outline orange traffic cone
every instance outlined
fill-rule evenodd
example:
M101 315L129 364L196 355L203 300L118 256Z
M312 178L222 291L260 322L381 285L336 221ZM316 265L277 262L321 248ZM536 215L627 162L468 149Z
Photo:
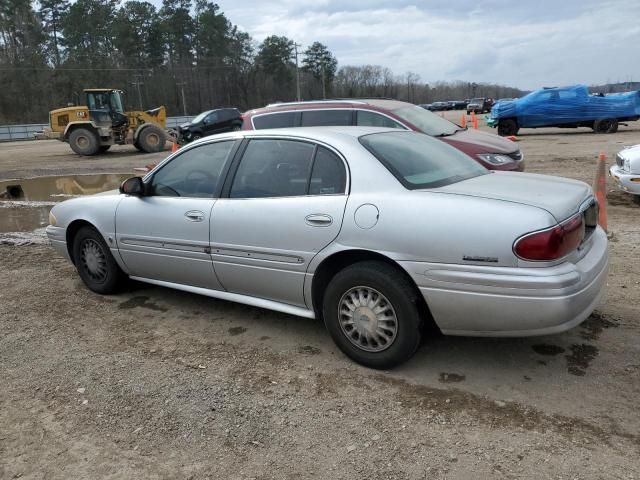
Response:
M478 122L477 117L475 111L472 111L471 116L472 124L474 129L478 129Z
M602 151L599 155L598 160L596 176L593 186L594 193L599 206L599 213L598 224L606 231L608 230L607 225L606 198L606 156Z
M173 153L177 151L178 149L177 141L175 139L172 143L172 145L171 152Z
M466 119L466 115L463 113L461 118L461 122L460 126L463 128L466 128L466 123L467 123Z

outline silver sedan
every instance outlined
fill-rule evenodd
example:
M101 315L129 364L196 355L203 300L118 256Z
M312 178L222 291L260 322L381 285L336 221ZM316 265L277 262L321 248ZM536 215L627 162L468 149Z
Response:
M310 318L322 318L337 346L353 360L373 368L389 368L412 357L430 323L449 335L500 336L529 336L562 332L582 322L596 306L606 280L608 259L607 236L597 224L597 206L589 186L581 182L543 175L488 171L460 151L426 135L380 128L326 127L238 132L209 137L177 151L146 176L127 179L117 191L66 201L53 207L47 232L52 245L74 263L86 286L97 293L108 294L122 288L127 278Z

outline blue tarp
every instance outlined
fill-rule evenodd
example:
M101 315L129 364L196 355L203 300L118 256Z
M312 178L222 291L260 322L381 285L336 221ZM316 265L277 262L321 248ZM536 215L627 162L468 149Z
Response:
M640 91L616 94L611 94L604 96L590 95L588 89L584 84L575 86L543 89L535 91L519 99L508 101L500 101L493 106L488 124L495 126L500 119L511 118L517 119L518 127L538 127L565 124L570 124L605 119L637 119L640 115Z

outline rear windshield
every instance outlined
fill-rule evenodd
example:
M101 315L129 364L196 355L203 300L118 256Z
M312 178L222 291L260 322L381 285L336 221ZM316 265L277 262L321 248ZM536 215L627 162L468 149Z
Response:
M429 111L415 105L412 105L392 110L395 115L412 124L421 131L432 136L446 136L453 135L456 131L461 130L458 126L447 120ZM433 105L442 104L447 104L444 102L437 102Z
M465 154L445 143L416 132L385 132L361 136L359 142L382 163L407 189L437 188L488 173L489 171Z

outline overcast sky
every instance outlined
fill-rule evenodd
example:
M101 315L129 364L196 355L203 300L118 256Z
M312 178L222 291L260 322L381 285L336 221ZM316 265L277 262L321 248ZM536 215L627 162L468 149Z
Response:
M419 74L422 81L454 80L495 82L525 89L580 83L594 84L619 81L640 80L640 0L449 0L426 0L422 2L398 0L217 0L220 7L231 21L259 41L272 34L284 35L306 46L316 40L326 44L338 59L340 65L378 64L389 67L398 75L411 71Z

